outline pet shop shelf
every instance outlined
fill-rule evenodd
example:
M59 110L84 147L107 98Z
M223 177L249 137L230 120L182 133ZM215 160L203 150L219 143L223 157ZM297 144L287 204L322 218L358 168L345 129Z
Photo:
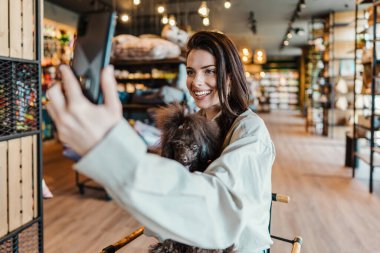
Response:
M139 120L152 125L154 122L150 109L165 105L175 101L183 101L185 97L184 91L186 86L185 78L178 78L181 63L184 67L185 59L181 57L177 58L156 60L113 60L112 63L115 67L115 75L118 85L119 98L123 104L124 113L124 117L128 119ZM182 87L178 87L179 80L182 80Z
M12 1L0 0L1 9L0 36L0 252L13 253L20 252L43 253L43 216L41 183L42 181L41 117L40 52L40 1L30 0L18 0Z
M358 159L368 164L370 173L369 178L369 191L373 193L373 175L375 167L379 166L380 155L378 152L379 145L378 138L379 134L378 127L378 113L380 109L379 100L377 95L379 90L378 86L379 66L377 57L379 45L379 11L378 1L358 1L355 6L355 39L354 80L359 80L354 82L353 113L353 117L354 121L352 133L352 138L353 142L352 149L352 176L355 177ZM368 30L368 37L362 37L361 32L363 28ZM363 146L361 139L367 140ZM370 13L369 17L365 15L365 12ZM363 63L368 61L372 62L371 64Z

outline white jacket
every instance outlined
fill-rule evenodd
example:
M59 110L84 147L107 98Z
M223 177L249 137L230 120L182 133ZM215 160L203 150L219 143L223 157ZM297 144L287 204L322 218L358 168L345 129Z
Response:
M206 248L226 248L234 243L239 253L259 252L270 247L271 241L268 229L271 200L271 170L275 155L275 150L264 122L253 111L249 110L237 117L226 137L223 151L220 157L210 164L204 173L190 173L178 162L152 154L147 153L147 148L145 144L124 119L112 129L103 140L79 161L75 166L77 170L105 186L110 196L133 215L138 221L162 240L169 238L190 245Z

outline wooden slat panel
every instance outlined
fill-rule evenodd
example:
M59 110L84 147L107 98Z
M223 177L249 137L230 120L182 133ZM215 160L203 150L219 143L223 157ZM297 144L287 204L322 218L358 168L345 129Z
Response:
M21 56L25 59L31 59L31 60L35 58L34 49L34 43L35 39L34 30L35 25L34 6L33 4L34 0L23 0L22 5L23 16L22 17L23 20L22 25L23 29L22 38L23 47L22 48L23 55Z
M37 142L38 140L36 135L34 136L33 137L33 156L32 154L33 162L33 216L35 219L38 215L38 199L39 201L38 194L38 161Z
M10 6L9 4L9 8L10 36L10 56L12 57L21 58L22 56L22 33L21 29L22 27L22 23L21 10L22 12L21 0L12 0Z
M22 193L22 224L25 224L33 219L33 174L32 169L33 165L32 152L33 154L32 145L32 136L28 136L21 139L21 163L22 189L21 187Z
M0 0L0 55L5 56L9 56L9 36L8 17L8 0Z
M8 187L9 199L9 230L11 231L17 228L21 225L21 183L20 185L21 177L21 172L20 167L21 163L20 148L20 139L13 139L8 142L8 183L9 189Z
M8 206L7 175L7 142L0 142L0 237L4 236L8 231Z

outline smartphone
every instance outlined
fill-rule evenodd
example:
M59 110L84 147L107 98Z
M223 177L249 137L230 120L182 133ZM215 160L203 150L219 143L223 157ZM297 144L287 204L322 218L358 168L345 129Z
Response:
M103 68L109 64L112 43L116 22L116 12L97 12L95 13L88 13L80 15L77 30L77 36L74 47L74 54L72 62L72 68L79 81L84 94L90 101L96 104L104 103L100 85L101 71Z

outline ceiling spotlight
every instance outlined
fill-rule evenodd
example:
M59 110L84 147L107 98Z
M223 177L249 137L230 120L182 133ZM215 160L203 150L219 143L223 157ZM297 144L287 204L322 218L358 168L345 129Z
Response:
M289 41L287 40L286 39L283 43L284 46L288 46L289 45Z
M176 21L174 15L170 15L168 22L170 26L175 26L176 25Z
M203 18L202 22L204 26L209 26L210 25L210 21L208 17L204 17L206 18Z
M305 0L301 0L300 2L300 6L302 9L306 7L306 5Z
M125 23L129 21L129 16L127 14L123 14L121 17L121 21Z
M303 36L305 33L304 29L302 28L295 28L294 31L296 35Z
M293 36L291 32L288 32L287 37L289 39L291 39Z
M242 58L243 62L248 62L248 56L244 55Z
M210 11L208 7L207 6L207 5L206 1L202 1L202 2L198 10L198 14L199 13L201 17L208 17L209 11Z
M226 0L224 3L224 5L225 9L229 9L231 6L231 2L228 0Z
M299 17L300 13L301 15L301 10L302 10L300 6L299 4L296 9L296 16L295 14L296 18Z
M136 5L137 5L141 4L141 0L133 0L133 4Z
M247 48L243 48L242 50L243 54L244 55L248 56L249 54L249 50Z
M161 5L160 4L157 8L157 12L160 14L164 13L165 11L165 7Z
M168 24L169 20L166 14L164 14L161 20L162 24Z
M256 34L257 33L256 20L254 16L254 12L252 11L249 12L248 23L250 28L253 34Z

